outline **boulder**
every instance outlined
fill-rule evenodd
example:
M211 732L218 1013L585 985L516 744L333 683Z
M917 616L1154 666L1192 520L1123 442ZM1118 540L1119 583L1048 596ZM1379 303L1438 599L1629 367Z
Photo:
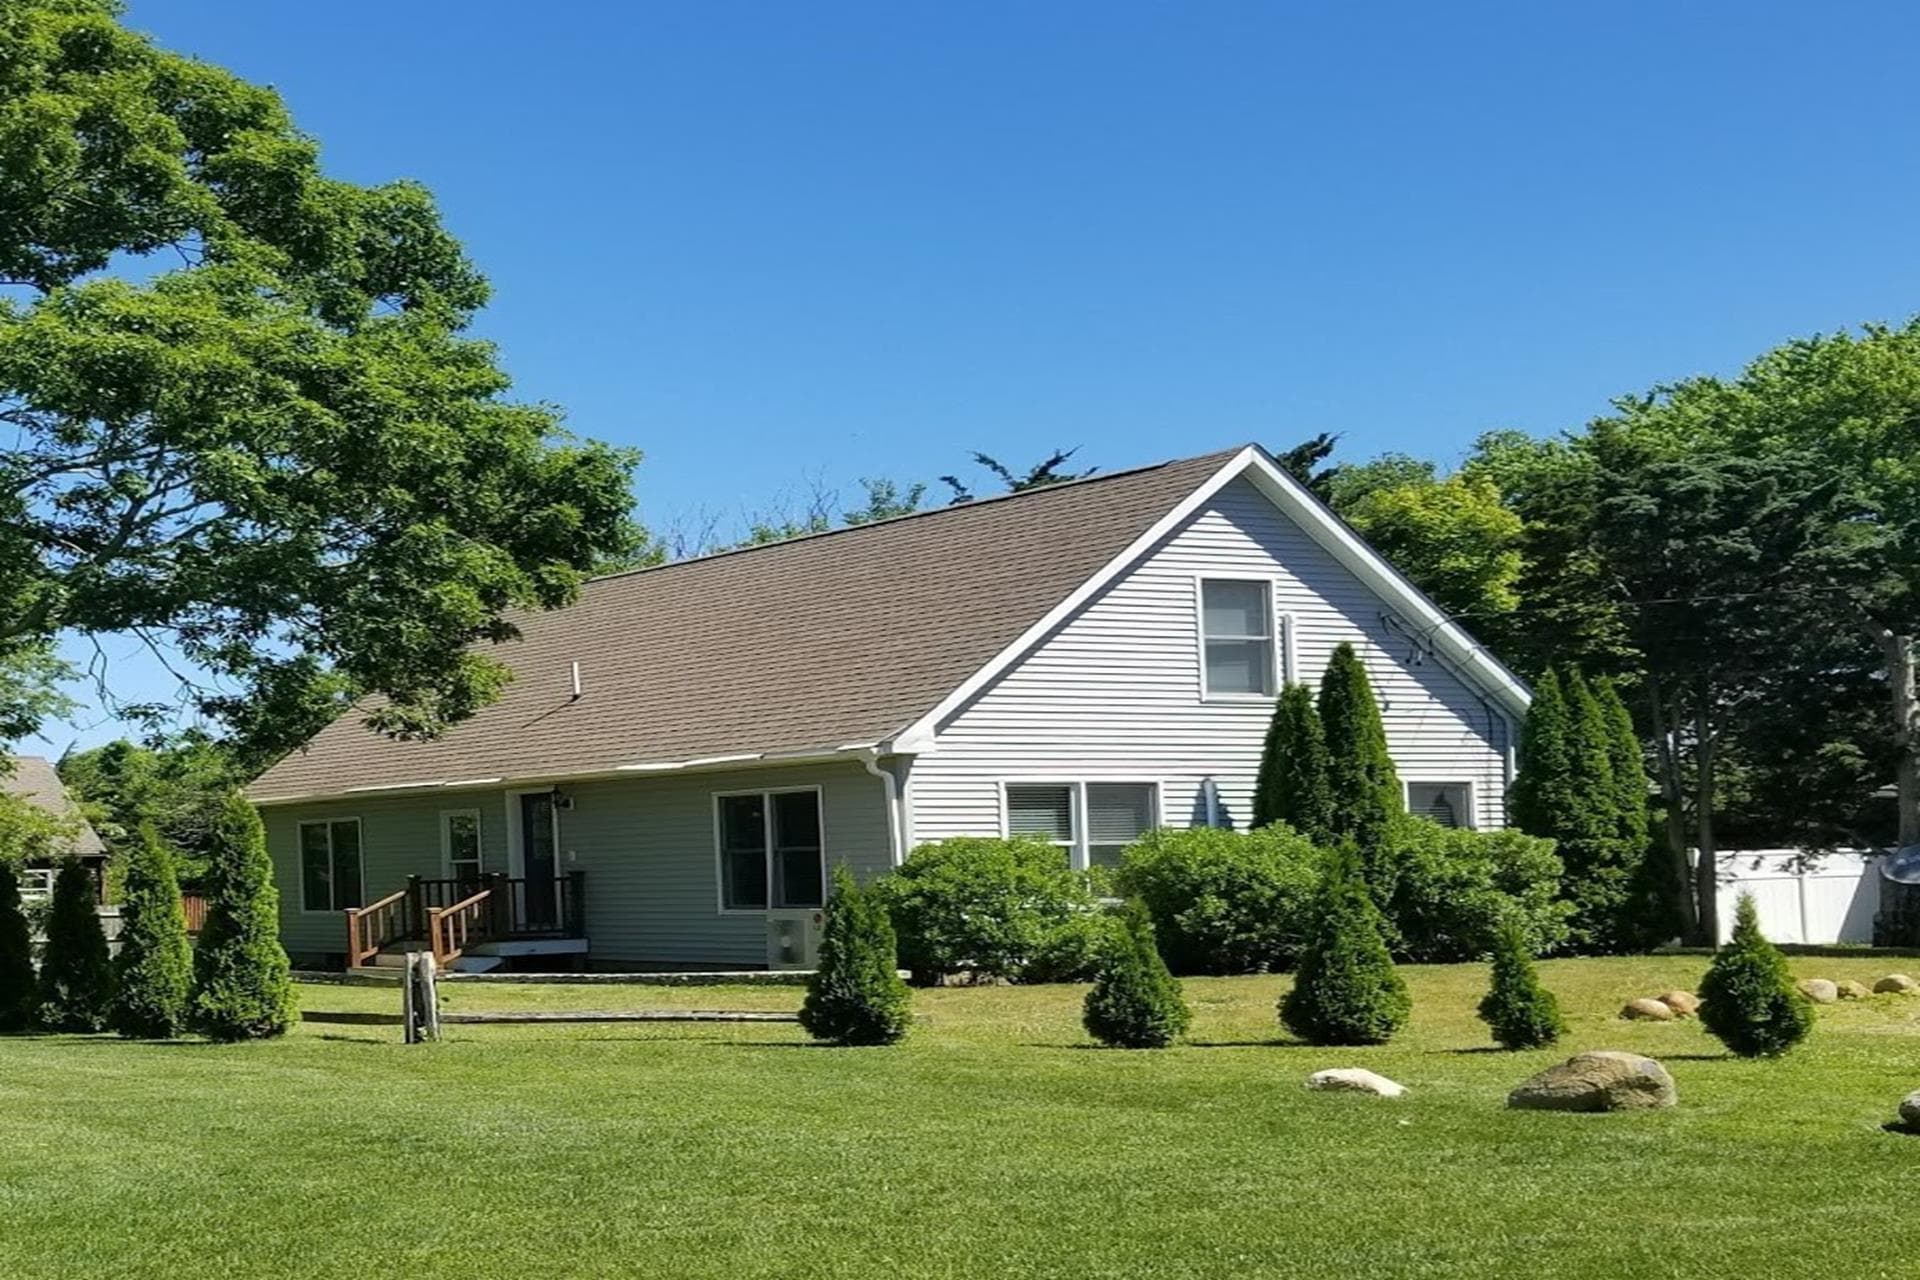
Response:
M1339 1068L1318 1071L1307 1078L1306 1087L1310 1089L1360 1092L1383 1097L1400 1097L1407 1092L1405 1086L1369 1070L1357 1068Z
M1527 1080L1508 1095L1509 1108L1588 1112L1673 1107L1678 1100L1674 1080L1661 1064L1647 1057L1619 1051L1596 1051L1579 1054Z
M1910 976L1902 973L1894 973L1884 977L1877 982L1872 990L1877 993L1887 993L1910 994L1920 989L1920 983Z
M1691 1016L1697 1013L1700 1005L1700 1000L1695 994L1682 990L1673 990L1664 993L1658 997L1659 1001L1668 1006L1676 1016Z
M1663 1001L1649 998L1640 998L1629 1001L1623 1008L1620 1015L1624 1019L1637 1020L1671 1021L1676 1015L1675 1010Z
M1863 984L1853 980L1842 980L1837 985L1838 997L1843 1000L1855 1000L1865 998L1871 994L1870 989Z
M1920 1131L1920 1090L1916 1090L1905 1097L1899 1105L1899 1114L1902 1122L1911 1129Z
M1829 980L1815 978L1801 980L1796 984L1800 992L1816 1004L1828 1004L1836 1002L1839 998L1839 989L1836 983Z

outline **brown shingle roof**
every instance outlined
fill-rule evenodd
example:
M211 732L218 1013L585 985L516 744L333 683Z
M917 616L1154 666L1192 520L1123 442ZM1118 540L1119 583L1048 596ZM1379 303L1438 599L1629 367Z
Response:
M595 773L629 765L747 754L822 751L883 740L921 716L1084 583L1234 456L1228 451L926 512L870 525L593 580L573 605L552 612L514 615L521 637L495 650L516 675L503 697L434 742L397 742L368 732L358 712L341 718L257 780L250 792L263 800L339 794L352 789ZM583 697L571 701L571 663L580 663Z
M73 852L81 858L105 858L106 851L97 833L81 814L66 790L53 764L45 758L18 756L12 758L10 771L0 772L0 791L14 795L58 817L74 820L79 824L72 843Z

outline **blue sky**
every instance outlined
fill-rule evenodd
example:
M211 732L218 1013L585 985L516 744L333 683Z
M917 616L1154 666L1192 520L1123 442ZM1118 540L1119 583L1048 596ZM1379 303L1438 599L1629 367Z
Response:
M1911 56L1920 43L1920 7L1893 5L1380 5L1060 3L492 3L473 0L133 0L128 19L164 43L278 87L341 177L424 180L497 289L484 323L525 397L564 404L574 430L645 449L636 491L650 523L729 518L820 481L851 496L858 476L930 479L978 448L1019 463L1076 444L1089 464L1113 468L1255 439L1277 446L1332 429L1349 457L1397 449L1453 461L1487 428L1557 431L1602 411L1611 396L1691 373L1725 371L1789 336L1920 311L1912 223L1920 198Z

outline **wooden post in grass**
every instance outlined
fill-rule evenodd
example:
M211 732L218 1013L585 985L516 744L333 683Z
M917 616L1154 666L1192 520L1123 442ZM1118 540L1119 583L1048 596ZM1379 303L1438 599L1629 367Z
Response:
M408 952L402 986L402 1010L404 1041L410 1044L440 1039L440 1025L437 998L435 962L431 952Z

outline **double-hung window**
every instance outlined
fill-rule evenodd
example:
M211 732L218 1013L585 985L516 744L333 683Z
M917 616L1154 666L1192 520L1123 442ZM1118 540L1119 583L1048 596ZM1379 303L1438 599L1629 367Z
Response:
M302 822L299 826L303 908L308 911L342 910L363 905L361 824L357 818Z
M1200 581L1201 646L1203 694L1209 697L1269 697L1275 694L1280 678L1276 621L1271 583L1261 579L1205 578Z
M450 879L463 884L477 884L483 871L480 822L480 813L476 810L445 811L441 816L443 850L446 874Z
M807 789L725 794L716 797L722 909L726 910L817 909L825 903L825 857L820 790Z
M1005 785L1006 834L1042 839L1061 849L1069 865L1076 868L1117 866L1126 847L1159 824L1157 785L1149 782L1101 782L1021 783Z

